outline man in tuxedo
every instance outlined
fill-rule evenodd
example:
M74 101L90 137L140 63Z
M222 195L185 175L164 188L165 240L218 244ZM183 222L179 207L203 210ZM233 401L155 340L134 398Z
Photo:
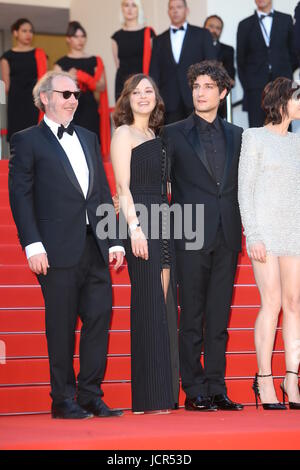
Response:
M298 60L298 66L300 66L300 3L299 1L295 9L294 17L295 21L294 26L294 34L295 46L295 50Z
M253 15L245 19L239 23L237 35L237 58L238 72L241 83L244 90L244 109L248 111L250 127L261 127L264 123L265 116L261 106L262 92L267 83L281 76L293 79L293 72L297 67L297 59L295 53L293 34L293 20L291 16L274 10L272 6L272 0L254 0L258 8Z
M112 304L112 290L108 264L116 260L115 269L119 268L123 261L124 249L113 233L99 239L95 233L99 218L95 215L100 204L113 204L101 159L97 136L86 129L70 124L78 105L79 91L71 75L63 72L48 72L37 84L34 90L35 105L46 114L40 124L15 134L11 140L11 158L9 166L9 186L10 202L21 245L26 252L30 269L37 275L44 296L46 320L46 335L49 355L52 405L52 418L83 419L95 416L103 417L120 416L122 411L109 409L102 399L101 384L105 370L109 327ZM73 359L77 314L82 319L80 343L80 369L76 399L76 381L73 366Z
M231 80L223 66L218 61L206 61L189 67L188 78L192 92L195 111L186 119L165 127L163 134L163 140L171 165L172 204L179 204L184 215L181 229L177 227L178 233L183 232L183 237L177 240L175 231L177 274L179 286L179 299L181 308L179 336L180 365L183 388L186 394L185 408L192 411L241 410L243 405L232 402L228 397L224 378L225 374L225 354L228 335L227 331L238 253L241 249L241 221L237 197L238 167L241 144L242 129L227 122L217 116L218 108L231 88ZM186 214L191 210L191 220L187 220L196 234L202 231L196 216L198 205L204 205L204 243L202 248L196 247L185 233ZM204 369L200 361L202 347L204 351Z
M222 63L227 72L232 80L232 88L235 84L235 77L234 54L234 48L228 45L224 44L220 42L220 38L224 27L224 23L222 19L217 15L211 15L205 20L204 27L209 30L212 36L213 40L213 44L216 50L217 56L217 60ZM223 118L227 118L227 107L225 101L219 108L218 114Z
M165 104L166 110L166 123L171 123L185 118L192 112L193 104L190 90L186 78L188 67L194 63L207 59L216 59L216 53L211 36L206 29L193 26L187 23L188 8L186 0L169 0L168 12L171 21L171 25L169 29L160 35L154 38L150 70L150 74L157 84Z

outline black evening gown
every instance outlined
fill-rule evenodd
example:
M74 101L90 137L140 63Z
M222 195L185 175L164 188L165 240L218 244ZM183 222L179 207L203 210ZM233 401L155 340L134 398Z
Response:
M118 46L118 56L120 63L116 76L115 87L115 96L116 102L122 92L125 81L132 75L143 72L143 61L145 28L142 29L137 31L127 31L123 29L116 31L111 38L115 40ZM151 37L154 37L154 33L151 29Z
M79 99L79 104L73 119L74 123L96 133L100 141L99 128L99 119L98 104L92 91L88 90L83 91ZM72 68L84 71L94 77L97 60L95 56L84 58L71 58L67 56L64 56L55 63L60 66L62 70L68 72Z
M168 205L166 190L166 156L160 138L145 142L133 149L131 161L131 173L130 188L135 205L142 204L148 209L148 243L149 257L148 261L137 258L132 254L130 238L126 240L125 244L128 267L131 283L131 370L132 392L132 411L147 411L173 408L178 401L179 385L179 370L177 329L178 317L175 275L175 255L172 241L162 238L162 229L166 214L162 215L157 225L159 236L151 240L151 226L155 223L151 218L151 206L155 204L160 205L164 203ZM166 303L162 286L161 274L163 268L170 268L171 279ZM140 216L141 227L145 234L146 229ZM137 215L140 214L136 205Z
M8 95L7 112L7 126L8 134L7 136L8 142L14 133L22 130L37 124L39 116L39 111L35 106L33 100L32 92L37 80L37 67L35 57L35 48L34 50L25 52L17 52L10 50L4 53L2 57L8 61L10 68L10 86Z

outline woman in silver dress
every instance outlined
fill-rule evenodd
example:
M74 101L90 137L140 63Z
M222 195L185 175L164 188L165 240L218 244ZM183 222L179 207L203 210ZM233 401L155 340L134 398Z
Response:
M259 396L264 409L287 409L277 399L272 377L271 368L272 355L279 313L282 307L283 313L283 335L285 351L286 374L281 386L284 401L287 394L290 409L300 409L300 399L298 379L298 373L300 357L300 136L287 131L292 120L300 119L300 87L287 78L279 78L265 86L262 105L267 117L264 127L248 129L244 131L239 172L239 201L242 219L246 237L247 251L251 260L261 299L261 307L255 324L255 342L258 366L258 372L254 380L253 389L257 400Z

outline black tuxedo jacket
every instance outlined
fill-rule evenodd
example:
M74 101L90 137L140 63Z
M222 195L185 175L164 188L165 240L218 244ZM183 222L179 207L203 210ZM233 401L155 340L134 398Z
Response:
M188 24L182 48L180 59L178 64L175 62L172 50L170 35L170 29L153 39L153 46L150 70L150 75L155 81L159 88L166 107L167 112L172 112L177 111L181 98L187 108L193 109L192 94L187 81L187 72L190 65L200 62L206 59L216 59L216 52L213 44L211 35L208 30L194 26Z
M199 137L193 114L187 119L165 127L162 134L163 141L166 148L171 169L172 195L172 204L178 203L182 208L186 204L192 205L192 223L193 231L196 231L196 204L204 204L204 244L203 249L209 249L213 244L221 221L224 235L228 248L234 251L241 251L241 220L237 196L238 178L238 168L241 146L242 128L235 126L219 118L224 130L226 142L226 161L222 184L218 186L210 168L204 148ZM186 250L186 244L191 242L184 237L180 240L175 240L176 250Z
M295 9L294 19L295 17L294 32L295 48L297 57L298 59L298 66L300 63L300 3L299 1Z
M269 49L266 45L261 29L258 16L256 13L239 23L237 35L237 54L238 74L244 90L262 89L269 82L269 69L268 64L272 65L272 80L282 76L292 79L293 75L293 71L297 68L297 59L295 53L293 34L293 21L291 16L286 14L275 11L274 14Z
M96 216L97 207L102 203L112 204L111 195L101 160L98 140L95 134L79 126L74 126L77 135L84 151L89 170L89 188L86 200L68 158L62 147L48 126L42 121L39 125L17 133L11 139L11 159L9 165L9 191L11 208L18 231L20 241L23 248L30 244L41 241L45 247L51 267L68 267L75 266L84 250L86 235L86 210L94 233L100 218ZM103 240L96 239L105 261L108 265L109 247L123 244L113 237Z
M229 75L234 81L235 79L235 72L236 74L234 63L234 48L228 45L218 42L215 47L217 51L217 60L222 63Z

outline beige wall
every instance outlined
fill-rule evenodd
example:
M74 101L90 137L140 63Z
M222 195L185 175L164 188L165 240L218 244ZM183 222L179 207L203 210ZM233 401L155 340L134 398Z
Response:
M115 67L112 56L110 36L121 27L119 14L120 8L120 0L71 0L71 7L70 14L71 20L79 20L87 30L89 36L87 47L88 52L92 54L99 54L103 58L106 68L108 83L110 104L114 105L114 91ZM160 33L168 27L169 23L169 19L167 13L168 0L143 0L146 20L146 24L153 26L157 33ZM206 15L206 0L189 0L190 13L189 20L192 24L202 25Z
M58 8L70 8L71 4L71 0L5 0L7 1L3 3L5 3L30 6L47 7ZM102 1L104 0L99 0Z

